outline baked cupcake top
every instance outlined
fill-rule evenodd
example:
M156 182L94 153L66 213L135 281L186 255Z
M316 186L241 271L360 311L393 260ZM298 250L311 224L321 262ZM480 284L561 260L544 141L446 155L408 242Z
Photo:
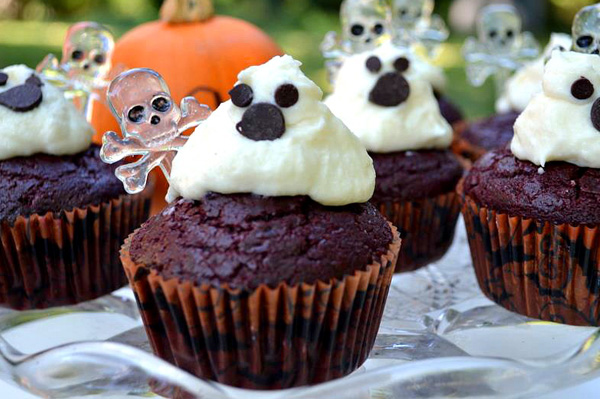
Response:
M571 36L567 34L557 33L553 33L548 44L543 53L538 59L527 64L516 72L506 83L504 91L495 104L497 113L507 113L513 111L522 112L535 95L542 92L542 82L545 62L555 49L559 49L563 51L571 48L572 42Z
M432 149L447 149L452 141L452 128L441 115L438 103L433 93L431 82L432 67L408 49L387 43L374 50L349 57L342 66L338 74L333 93L325 101L334 114L340 118L371 152L386 153L409 150Z
M94 130L72 103L66 99L61 91L38 76L35 71L23 65L13 65L0 70L0 161L21 156L29 156L39 153L51 155L73 155L81 152L90 147Z
M514 127L515 135L511 144L512 153L519 159L528 161L543 167L550 161L565 161L581 167L600 168L600 103L598 99L600 92L600 57L594 54L586 54L574 52L563 52L556 50L546 65L543 81L543 92L534 97L525 110L517 120Z
M323 92L300 71L301 63L288 56L276 57L264 65L250 68L239 74L239 81L230 93L232 99L224 103L205 121L198 127L178 153L173 162L168 200L172 201L181 196L187 199L200 200L210 191L224 194L249 193L267 196L288 196L305 195L325 206L339 206L368 201L374 192L375 174L372 162L361 142L329 110L321 101Z

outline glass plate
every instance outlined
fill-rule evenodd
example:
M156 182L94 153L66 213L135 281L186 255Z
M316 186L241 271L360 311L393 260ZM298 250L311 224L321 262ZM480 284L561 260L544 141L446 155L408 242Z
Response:
M349 377L312 387L270 392L245 391L198 379L152 355L131 292L126 288L104 298L75 306L38 311L17 312L0 309L0 378L41 396L55 398L79 397L89 395L101 397L168 397L226 399L268 398L305 399L387 399L404 397L427 398L449 397L458 398L490 398L533 397L584 382L600 376L600 329L575 327L537 321L509 312L487 300L479 291L471 265L464 225L460 224L451 250L442 261L416 272L395 276L377 341L369 359L361 368Z

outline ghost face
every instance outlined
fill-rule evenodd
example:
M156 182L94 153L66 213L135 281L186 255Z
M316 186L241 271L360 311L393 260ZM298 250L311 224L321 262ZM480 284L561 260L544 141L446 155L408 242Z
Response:
M520 37L522 28L522 22L515 8L509 5L492 5L484 8L479 19L478 33L479 39L482 43L486 44L489 49L502 53L511 51L517 44L518 38Z
M600 4L590 6L586 7L579 11L574 20L572 28L573 50L577 52L600 55Z
M419 20L430 18L433 12L434 4L434 0L394 0L392 4L392 10L395 21L402 27L408 27L406 28L414 27Z
M389 12L388 8L383 3L378 0L347 0L342 4L341 13L342 27L344 40L352 44L352 52L359 52L366 51L375 47L382 36L390 33Z
M162 78L156 72L145 69L137 69L123 73L112 82L109 88L108 95L109 103L114 114L119 120L125 136L137 136L151 146L169 142L178 135L178 123L181 118L181 112L178 106L174 104L168 87Z
M114 39L111 33L105 28L98 24L91 22L82 22L74 25L68 31L63 48L63 54L61 63L67 67L71 78L75 78L82 77L88 79L105 78L111 70L111 59L114 46Z

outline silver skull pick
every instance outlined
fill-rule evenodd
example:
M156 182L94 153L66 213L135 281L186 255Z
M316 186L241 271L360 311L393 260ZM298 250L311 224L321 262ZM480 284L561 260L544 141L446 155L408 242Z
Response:
M600 3L582 8L576 15L572 27L573 51L583 53L600 55Z
M172 98L168 86L160 75L153 70L140 68L127 71L118 76L110 85L108 91L108 101L112 112L119 122L123 135L122 139L115 131L105 133L100 154L102 161L112 164L129 156L142 156L138 161L117 167L115 174L124 184L125 190L131 194L141 192L146 185L148 173L156 167L160 167L168 180L171 170L171 165L176 153L185 143L187 138L181 134L189 129L197 126L211 115L210 107L200 104L194 97L184 97L179 108Z

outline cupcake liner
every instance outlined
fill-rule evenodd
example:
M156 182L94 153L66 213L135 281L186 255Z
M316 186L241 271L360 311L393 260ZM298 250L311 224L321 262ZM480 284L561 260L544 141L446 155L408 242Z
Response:
M552 223L503 214L477 204L472 198L461 193L463 201L462 209L466 224L473 262L480 287L486 296L507 309L533 318L575 325L600 325L600 287L598 278L600 263L600 226L577 226L566 224L557 225Z
M0 303L15 309L44 308L72 304L93 299L111 292L127 284L119 258L120 247L127 236L147 219L150 209L151 190L135 195L124 195L104 203L57 213L35 214L27 217L19 216L13 224L0 223Z
M158 356L197 376L237 387L255 389L281 389L318 383L347 375L359 367L366 359L375 341L397 259L400 243L397 231L393 227L394 239L387 252L380 260L353 274L325 282L291 285L283 283L274 288L263 285L252 291L231 288L227 285L215 286L204 284L199 286L176 279L165 280L155 271L133 262L129 254L130 236L122 250L122 261L137 300L152 348Z
M446 253L453 241L456 225L460 211L458 196L453 192L434 197L415 200L383 201L372 201L382 214L397 227L403 240L398 262L396 272L405 272L412 271L438 260Z

